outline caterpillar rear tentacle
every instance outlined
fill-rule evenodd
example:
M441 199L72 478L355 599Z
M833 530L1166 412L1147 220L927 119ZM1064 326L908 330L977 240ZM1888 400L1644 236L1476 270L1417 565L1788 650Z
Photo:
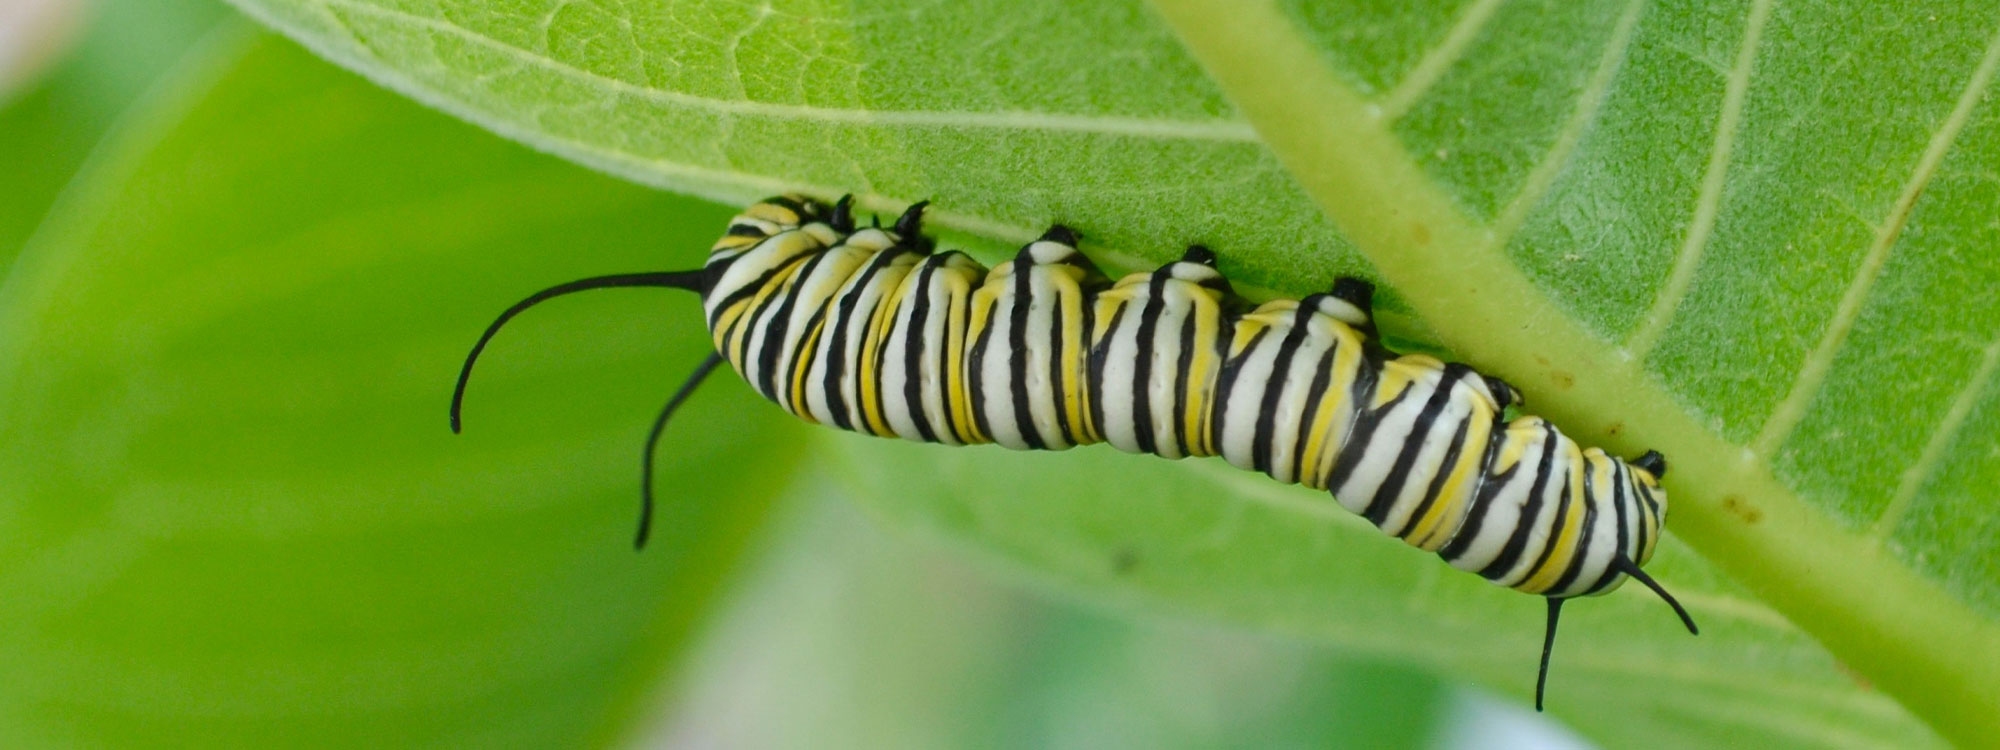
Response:
M1609 592L1631 577L1651 589L1696 633L1694 620L1642 567L1656 546L1666 514L1665 458L1653 450L1627 462L1577 444L1540 417L1503 418L1506 408L1523 404L1519 391L1498 378L1421 355L1397 355L1380 344L1373 318L1373 285L1341 277L1324 293L1254 305L1236 296L1207 247L1190 245L1177 263L1110 281L1076 249L1077 233L1059 223L991 270L956 252L938 252L921 230L926 201L913 204L889 226L857 227L848 196L829 207L804 196L781 196L753 205L734 218L700 270L597 277L545 289L507 309L475 344L462 369L450 408L454 432L471 366L500 326L530 306L574 291L621 286L671 287L698 292L715 352L685 381L656 419L646 441L638 547L647 541L653 502L653 453L668 419L722 360L764 396L803 419L856 432L951 444L996 443L1016 449L1062 449L1094 443L1171 458L1214 456L1281 481L1330 491L1337 502L1390 534L1500 585L1547 597L1547 622L1535 697L1539 711L1561 606L1568 598Z

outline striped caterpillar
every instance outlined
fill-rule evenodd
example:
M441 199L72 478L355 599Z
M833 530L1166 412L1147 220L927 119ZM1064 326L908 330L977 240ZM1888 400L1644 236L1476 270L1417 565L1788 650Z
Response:
M1170 458L1218 455L1235 466L1324 491L1386 533L1500 585L1546 597L1547 621L1536 690L1539 711L1561 605L1571 597L1604 594L1633 577L1659 595L1694 633L1696 624L1676 600L1642 570L1659 538L1666 508L1664 457L1652 450L1628 462L1577 444L1540 417L1503 418L1518 392L1497 378L1423 355L1394 355L1379 342L1372 319L1372 287L1362 279L1340 278L1327 293L1252 305L1234 294L1207 248L1191 246L1180 261L1111 282L1076 249L1076 234L1059 224L990 271L959 251L939 252L920 229L925 202L912 205L890 228L856 226L850 197L829 206L798 195L756 203L734 218L701 269L593 277L545 289L509 307L486 329L464 362L452 397L451 428L459 432L463 394L477 356L510 318L545 300L575 292L612 287L670 287L700 293L715 350L680 387L652 425L644 450L638 547L649 537L654 453L668 420L705 377L725 360L758 392L800 418L852 431L955 445L993 443L1016 449L1062 449L1094 443Z

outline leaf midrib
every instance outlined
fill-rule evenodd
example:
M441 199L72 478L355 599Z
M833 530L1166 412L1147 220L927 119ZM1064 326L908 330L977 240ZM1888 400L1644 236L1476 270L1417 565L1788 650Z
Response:
M1645 372L1642 362L1596 339L1505 257L1506 238L1466 216L1405 151L1371 106L1327 67L1288 19L1268 2L1240 4L1228 0L1153 0L1154 5L1281 162L1383 275L1424 316L1447 343L1482 364L1537 390L1550 391L1537 409L1572 427L1581 437L1630 452L1642 441L1674 452L1676 474L1668 480L1676 505L1676 533L1937 729L1962 744L2000 735L2000 719L1985 707L2000 703L2000 628L1893 558L1871 540L1843 529L1777 480L1766 457L1713 435ZM1619 435L1600 427L1605 404L1621 404ZM1554 378L1574 385L1568 390L1533 387ZM1521 321L1519 326L1488 327L1489 320ZM1380 196L1397 196L1397 205L1384 211Z

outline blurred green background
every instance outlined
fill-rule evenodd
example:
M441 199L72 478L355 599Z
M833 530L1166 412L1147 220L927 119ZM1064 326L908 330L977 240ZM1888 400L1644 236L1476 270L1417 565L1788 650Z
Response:
M212 1L115 0L71 8L81 33L43 59L17 63L22 80L0 100L0 257L5 259L0 528L0 744L7 747L268 746L660 747L1233 746L1474 747L1506 735L1580 743L1554 724L1407 666L1185 621L1136 619L1019 587L925 542L880 531L805 448L808 432L720 377L681 413L663 450L665 500L650 550L630 552L640 441L647 418L706 347L691 299L645 290L573 297L522 319L492 346L470 392L465 436L451 437L442 410L458 357L490 315L526 291L586 274L695 264L731 209L631 186L520 147L385 92L264 32Z

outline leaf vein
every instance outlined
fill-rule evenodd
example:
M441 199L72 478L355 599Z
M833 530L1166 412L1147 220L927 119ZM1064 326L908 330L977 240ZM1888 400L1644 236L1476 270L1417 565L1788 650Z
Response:
M1914 210L1914 206L1987 91L2000 64L2000 30L1996 32L1944 123L1934 132L1887 217L1879 226L1871 245L1836 308L1834 316L1803 363L1785 399L1777 406L1750 448L1758 455L1768 457L1788 438L1823 385L1835 357L1851 331L1874 284Z
M1634 360L1643 360L1657 343L1685 298L1704 254L1718 215L1734 141L1738 133L1764 26L1775 0L1756 0L1751 7L1735 59L1727 76L1713 143L1689 226L1666 283L1640 325L1629 337L1624 348Z
M2000 338L1986 347L1980 365L1956 397L1917 461L1902 473L1898 487L1890 502L1869 530L1870 537L1880 541L1893 534L1912 505L1918 493L1936 472L1974 407L1993 382L1996 371L2000 371Z
M1596 121L1598 112L1620 70L1633 41L1636 26L1647 5L1646 0L1628 0L1606 43L1595 70L1579 96L1577 104L1548 151L1530 172L1521 189L1508 203L1494 223L1491 243L1494 248L1504 248L1563 171L1589 126Z
M1393 122L1401 118L1416 102L1420 101L1437 81L1461 58L1505 0L1475 0L1464 12L1439 44L1427 52L1424 56L1380 103L1380 117L1386 122Z

